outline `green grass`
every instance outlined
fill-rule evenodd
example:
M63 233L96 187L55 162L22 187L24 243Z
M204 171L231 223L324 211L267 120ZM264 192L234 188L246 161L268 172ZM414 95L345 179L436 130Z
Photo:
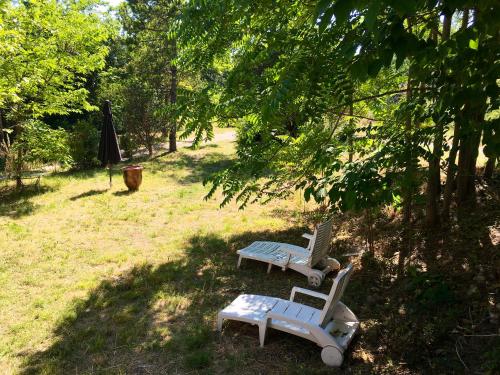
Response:
M498 252L494 240L497 236L499 205L495 194L483 194L478 210L467 212L444 237L429 238L416 227L414 263L428 272L414 272L401 279L395 278L395 252L399 250L401 228L398 221L389 214L377 218L376 257L357 260L344 300L362 320L361 336L355 340L340 370L326 368L320 360L320 347L303 339L271 330L265 348L259 348L257 327L235 322L225 324L222 335L215 331L216 313L240 293L256 293L288 298L292 285L307 287L306 277L294 272L276 270L266 275L266 266L257 262L244 262L241 270L236 269L236 250L258 239L306 244L300 236L311 223L311 210L298 195L263 206L252 205L242 212L234 203L219 210L220 196L204 201L207 190L201 183L211 173L230 164L235 150L226 129L221 129L216 142L194 150L183 147L176 153L140 162L145 167L143 183L138 192L128 194L117 167L109 190L107 171L62 172L43 178L41 188L28 187L22 192L0 190L0 374L255 374L259 373L288 374L320 373L387 374L462 373L463 367L456 354L456 344L463 360L472 368L481 368L492 373L498 369L494 348L498 338L456 338L456 327L482 333L496 332L484 319L491 305L488 301L494 293ZM334 257L362 246L365 225L353 214L336 217ZM471 273L463 269L482 270L488 282L471 295L466 293L470 285ZM320 289L326 293L332 284L329 277Z
M213 329L216 311L243 290L283 294L295 283L305 284L301 277L288 278L277 272L270 277L268 286L264 269L258 266L239 272L235 269L235 250L258 237L289 239L290 227L296 238L299 213L292 224L287 218L272 214L279 208L293 212L301 207L299 198L264 206L256 205L242 212L234 205L219 210L220 197L204 201L207 190L201 183L209 174L229 164L234 151L232 141L226 140L195 151L181 146L180 152L141 162L145 166L143 184L138 192L128 195L117 167L113 177L113 187L109 190L106 171L64 172L43 178L40 191L28 186L23 193L9 192L3 194L0 206L0 247L2 251L0 276L0 373L138 373L141 368L161 372L224 369L225 355L220 349L225 346ZM250 351L258 355L258 346L252 334L246 341ZM226 338L239 347L242 340Z

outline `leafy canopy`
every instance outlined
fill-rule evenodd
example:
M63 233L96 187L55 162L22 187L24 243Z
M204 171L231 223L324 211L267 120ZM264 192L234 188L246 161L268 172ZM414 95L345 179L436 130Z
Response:
M15 121L31 118L38 118L44 115L68 113L94 109L87 100L88 90L85 86L87 75L103 68L108 50L106 43L111 33L115 31L111 24L100 18L94 10L99 1L89 0L72 1L40 0L31 0L18 2L7 2L0 13L0 109L4 109L8 116Z
M238 135L238 159L233 167L212 177L210 196L220 187L225 195L224 204L234 198L243 206L251 201L287 195L295 188L303 188L306 196L345 210L376 206L392 200L399 203L401 190L419 183L405 174L408 165L417 170L422 167L418 160L430 158L429 146L439 123L450 126L468 116L461 111L467 105L489 112L498 106L497 21L498 5L495 1L473 2L464 0L444 1L305 1L283 0L271 2L259 1L214 0L189 2L178 31L182 54L179 60L190 69L213 72L210 86L195 95L200 122L190 130L209 133L214 123L228 123L236 119L242 120ZM448 41L440 37L442 16L462 13L462 9L476 7L470 26L454 31ZM463 129L481 128L489 125L469 119ZM203 99L209 91L210 100Z

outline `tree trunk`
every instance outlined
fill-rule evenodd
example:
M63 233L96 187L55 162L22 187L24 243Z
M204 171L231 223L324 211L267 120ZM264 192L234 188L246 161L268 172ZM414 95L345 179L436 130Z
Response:
M14 170L16 182L16 189L20 190L23 186L22 179L21 179L23 168L23 152L22 147L19 147L17 151L17 155L15 159L14 166ZM22 126L18 124L15 127L16 142L21 142L21 138Z
M429 228L438 225L440 221L439 212L439 201L441 190L441 183L440 164L442 153L442 148L444 127L442 122L438 122L436 125L436 131L433 144L433 152L429 161L428 178L426 196L427 201L426 206L426 222ZM445 15L443 20L442 41L448 40L450 36L452 15L449 16Z
M170 102L175 112L175 107L177 96L177 68L173 63L171 66L171 74L170 97ZM169 152L173 152L177 151L176 137L177 125L177 120L175 114L171 120L171 126L169 134ZM177 58L177 51L176 42L174 39L173 44L173 59Z
M368 250L371 256L375 255L374 254L374 240L373 225L373 221L372 212L371 208L367 208L365 211L366 228L366 237Z
M3 122L3 110L0 109L0 145L3 144L4 140ZM0 150L1 152L1 148L0 146Z
M469 110L465 107L463 119L468 123L469 130L463 131L459 146L459 156L457 178L457 205L459 206L467 202L475 200L475 192L476 164L481 133L480 126L484 116L484 111L480 108L472 108Z
M438 225L440 221L438 208L439 204L441 178L440 175L440 163L442 151L443 131L443 124L438 124L437 126L433 149L433 153L430 162L429 160L428 179L426 193L427 197L426 210L426 222L429 228Z
M7 134L4 134L4 129L3 112L0 108L0 174L5 174L3 173L7 171L8 147L8 141Z
M462 23L461 28L464 29L468 27L469 15L469 9L465 8L467 9L464 9L462 17Z
M452 199L453 192L455 187L455 175L457 168L455 162L458 151L459 139L460 128L459 123L455 123L452 144L449 154L447 172L445 185L443 197L443 205L442 214L443 220L447 221L449 218L449 212Z
M444 15L443 20L442 39L444 41L449 39L451 31L451 25L452 15L449 15L451 16Z
M452 145L449 153L448 162L444 192L443 197L443 202L442 217L444 221L449 221L449 214L453 193L455 189L455 176L457 168L456 163L456 159L458 151L459 142L460 134L460 124L457 122L455 122L454 127L454 132L453 136ZM469 9L464 9L462 17L462 23L461 28L464 29L468 27L469 13Z
M485 166L483 177L486 179L490 179L492 178L496 162L496 157L492 157L489 157Z
M348 157L348 161L350 164L353 160L353 146L354 126L354 121L352 117L349 120L349 125L348 146L348 152L349 152ZM353 103L351 102L349 110L349 115L352 116L353 114Z
M402 188L403 192L403 216L402 220L403 228L402 244L399 255L398 264L398 276L402 276L404 273L404 261L411 252L413 247L412 240L412 223L411 223L413 203L413 187L414 173L413 150L412 120L411 116L408 112L405 127L405 167L404 180ZM408 74L407 92L406 97L407 101L411 101L412 93L411 70Z
M480 141L486 106L485 102L472 105L464 105L463 118L467 127L466 129L462 127L459 150L459 156L457 178L457 205L460 206L467 202L474 202L475 194L476 163ZM473 20L474 24L479 23L479 14L477 8L474 11Z
M16 185L16 189L20 189L23 187L22 178L21 179L22 174L23 164L22 160L23 156L22 150L20 147L17 152L17 156L15 164L15 173Z

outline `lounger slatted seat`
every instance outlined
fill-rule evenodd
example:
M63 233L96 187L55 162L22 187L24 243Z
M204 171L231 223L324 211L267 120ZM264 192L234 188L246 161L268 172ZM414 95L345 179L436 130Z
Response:
M235 320L258 325L260 345L264 346L267 329L271 328L283 331L312 341L322 347L321 357L325 364L332 366L340 366L343 360L343 355L359 326L359 321L352 311L340 301L353 269L352 264L338 272L328 295L305 289L296 287L292 289L290 300L258 295L243 294L238 297L228 306L218 313L217 329L221 332L224 320ZM298 293L304 294L321 299L325 301L323 309L318 309L293 301Z
M266 241L258 241L254 242L247 247L236 252L239 256L237 267L241 267L241 262L243 258L260 261L268 263L268 274L273 265L281 267L283 271L290 268L307 276L309 285L315 287L319 287L327 274L332 271L339 269L340 265L338 261L333 258L329 258L328 255L332 234L332 218L324 223L317 226L313 235L305 234L302 236L309 240L309 245L305 248L291 244ZM320 270L314 267L320 267Z

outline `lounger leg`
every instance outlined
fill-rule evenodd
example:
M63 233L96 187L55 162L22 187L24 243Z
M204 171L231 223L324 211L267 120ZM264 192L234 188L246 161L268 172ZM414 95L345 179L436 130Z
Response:
M237 264L237 269L239 269L241 264L242 257L240 254Z
M270 272L272 267L272 263L269 263L267 271L268 275Z
M218 314L217 325L217 330L220 332L222 329L223 321L223 317L219 315Z
M259 324L259 335L260 347L264 347L264 344L267 331L267 320L266 322L262 323Z

